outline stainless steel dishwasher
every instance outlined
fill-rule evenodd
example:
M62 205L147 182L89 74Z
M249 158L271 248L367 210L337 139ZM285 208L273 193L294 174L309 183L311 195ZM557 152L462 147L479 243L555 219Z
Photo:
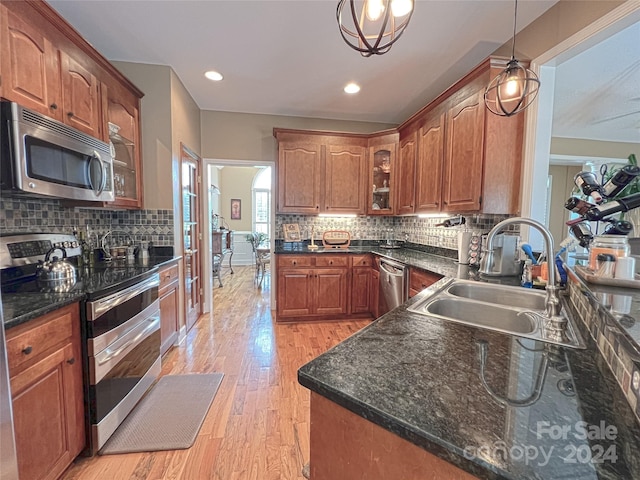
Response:
M403 303L408 299L407 276L407 269L403 264L383 258L380 261L380 290L384 300L385 308L379 313L382 314L395 308Z

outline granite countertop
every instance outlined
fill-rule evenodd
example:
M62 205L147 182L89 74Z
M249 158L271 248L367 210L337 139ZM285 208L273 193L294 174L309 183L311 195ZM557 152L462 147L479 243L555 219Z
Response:
M127 264L123 262L102 263L93 268L77 268L77 282L69 292L42 292L35 288L35 281L30 283L28 288L16 291L2 289L2 304L5 330L16 326L72 303L90 298L93 294L114 288L119 284L140 276L156 271L163 266L179 260L181 256L150 256L148 261L144 262L138 260L133 264Z
M411 313L405 308L431 292L424 292L369 325L329 351L300 368L298 375L300 384L481 478L502 479L640 479L640 427L625 397L581 321L575 319L588 345L587 350L574 350ZM481 351L486 348L485 385L481 379ZM607 438L584 438L585 425L595 435ZM608 431L595 432L594 427L610 427ZM427 290L439 289L445 278Z
M417 249L426 247L408 243L408 248L396 248L392 249L380 247L380 242L367 242L352 244L347 248L341 249L325 248L321 247L316 250L309 250L305 242L276 245L274 254L365 254L370 253L397 261L408 266L426 270L446 276L454 276L459 278L476 275L477 270L467 265L460 265L455 258L446 255L457 255L457 251L450 254L451 250L432 248L427 251Z

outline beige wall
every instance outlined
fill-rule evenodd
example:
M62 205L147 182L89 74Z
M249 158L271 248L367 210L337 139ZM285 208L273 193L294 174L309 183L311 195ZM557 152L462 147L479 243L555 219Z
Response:
M230 229L236 231L252 231L253 208L252 203L252 191L253 181L256 175L260 170L253 167L237 167L225 166L220 172L220 186L221 191L220 200L220 208L221 214L229 225ZM231 220L231 199L241 199L241 220Z
M365 133L369 133L394 127L396 125L362 122L355 122L335 120L238 113L203 110L201 114L202 134L202 157L210 159L272 161L276 159L276 143L273 134L273 127L299 129L326 130Z
M568 155L594 157L603 157L627 159L631 153L635 153L640 159L640 143L609 142L605 141L568 138L553 137L551 144L551 153L559 155Z
M561 0L541 16L517 34L516 39L516 57L522 60L531 60L554 47L571 36L600 18L625 2L618 0ZM511 55L512 43L510 39L506 44L496 50L494 54L508 57Z

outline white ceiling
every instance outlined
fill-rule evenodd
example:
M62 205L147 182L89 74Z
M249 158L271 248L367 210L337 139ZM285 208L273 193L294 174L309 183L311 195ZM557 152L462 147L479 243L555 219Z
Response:
M636 23L561 64L556 69L556 77L554 97L553 127L552 132L554 137L561 137L622 142L640 143L640 23Z
M386 55L364 58L345 44L340 35L336 20L337 0L210 0L206 1L50 0L50 4L108 59L171 66L201 109L390 123L401 123L511 38L513 26L513 2L502 0L417 0L413 17L404 34ZM518 7L518 31L553 5L556 0L520 0ZM343 93L343 86L352 80L362 85L362 91L354 97ZM217 84L204 78L203 72L210 69L219 70L226 78Z

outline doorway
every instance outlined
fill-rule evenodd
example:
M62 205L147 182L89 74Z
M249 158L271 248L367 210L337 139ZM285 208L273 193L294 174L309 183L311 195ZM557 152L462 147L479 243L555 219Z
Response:
M212 271L211 241L214 224L222 225L232 231L234 252L232 260L233 269L253 268L254 261L252 248L246 237L254 231L269 232L269 245L272 251L274 247L275 217L275 161L249 161L214 159L204 159L203 163L204 187L209 189L209 193L203 206L204 216L203 229L205 241L203 247L210 254L205 255L205 271ZM219 286L216 278L206 285L209 275L204 275L204 290L211 293L205 297L205 311L216 312L212 294L215 290L217 296ZM272 281L268 289L264 287L263 301L268 302L271 310L275 309L275 281ZM231 281L230 270L225 259L222 282L225 286L225 276ZM239 216L237 209L232 220L232 204L233 200L240 200ZM272 263L270 276L274 279L275 267ZM248 285L242 288L254 288Z
M525 112L526 117L523 178L522 215L549 225L545 202L540 202L540 193L546 191L550 166L559 163L557 157L563 157L561 164L569 165L578 160L581 168L587 163L589 153L581 152L578 159L569 155L552 155L552 140L557 146L558 142L553 130L558 127L559 122L554 116L554 102L556 95L556 72L561 66L598 45L640 22L640 3L627 2L603 17L537 58L532 60L530 66L538 75L545 88L541 89L536 104ZM536 250L542 249L542 237L536 232L531 230L528 239L526 229L522 236ZM593 124L604 125L605 118L594 118ZM633 98L626 101L619 101L615 104L631 105ZM620 159L602 158L599 160L608 163ZM591 62L588 67L593 70L601 67ZM582 101L594 104L593 100L585 100L581 95ZM617 89L609 89L606 93L615 92ZM555 238L556 244L563 238ZM608 139L601 136L600 141ZM593 74L589 77L599 78ZM571 84L570 91L575 87ZM599 97L598 101L605 100Z

